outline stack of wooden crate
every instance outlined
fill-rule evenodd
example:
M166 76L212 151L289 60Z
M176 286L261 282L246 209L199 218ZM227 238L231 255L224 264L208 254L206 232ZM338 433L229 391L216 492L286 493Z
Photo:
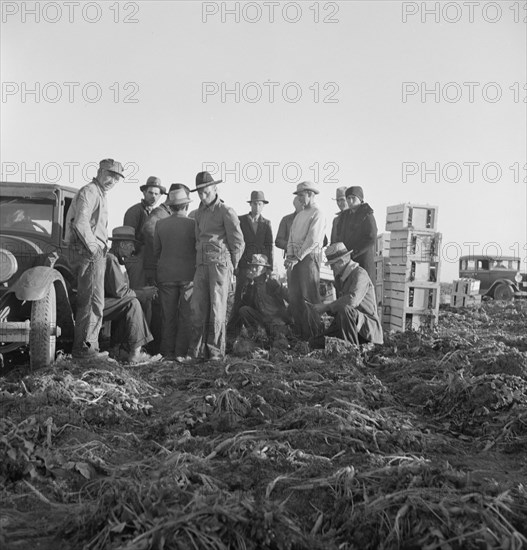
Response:
M450 303L451 307L462 307L477 306L481 305L482 296L479 294L480 286L480 281L472 278L463 278L453 281L453 285Z
M401 331L433 326L437 323L439 307L440 283L440 256L441 234L437 232L437 207L407 203L387 208L386 229L390 231L389 261L390 265L389 273L384 280L383 313L383 325L386 330L396 330Z

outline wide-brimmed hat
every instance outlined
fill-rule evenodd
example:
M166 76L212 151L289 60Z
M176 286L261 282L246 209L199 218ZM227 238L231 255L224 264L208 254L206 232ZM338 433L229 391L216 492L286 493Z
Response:
M140 186L140 191L144 191L149 187L155 187L159 188L161 194L167 194L166 189L165 187L161 185L161 180L157 177L153 176L149 176L145 185Z
M264 192L262 191L252 191L251 193L250 200L246 202L250 203L254 201L261 201L266 204L270 202L265 199Z
M112 236L108 239L115 241L125 241L123 240L129 241L138 242L135 236L135 229L131 226L120 226L112 229Z
M169 188L168 193L177 189L183 189L187 195L188 196L189 195L191 191L189 187L184 184L180 183L172 183Z
M344 200L346 197L346 186L341 186L343 187L338 187L336 190L336 196L334 200L338 201L338 200L343 198Z
M327 260L326 265L331 265L339 260L351 255L352 251L350 251L346 248L345 244L341 242L337 242L330 245L326 248L325 253Z
M353 195L357 197L362 201L364 200L364 195L362 187L358 186L353 186L348 188L347 188L345 193L346 197Z
M119 162L112 159L102 159L99 164L99 169L107 170L108 171L113 172L124 178L124 172L123 165Z
M183 205L192 202L184 188L180 187L181 188L172 189L169 191L167 201L166 199L165 203L170 206Z
M316 194L318 194L319 190L316 185L313 182L305 181L298 184L297 183L297 188L295 192L292 193L294 194L298 194L304 191L311 191Z
M214 180L209 172L199 172L196 177L196 188L190 191L195 192L207 187L211 185L218 184L222 182L222 180Z
M271 267L269 263L268 264L268 259L266 255L262 254L253 254L252 256L252 260L246 265L252 266L256 266Z

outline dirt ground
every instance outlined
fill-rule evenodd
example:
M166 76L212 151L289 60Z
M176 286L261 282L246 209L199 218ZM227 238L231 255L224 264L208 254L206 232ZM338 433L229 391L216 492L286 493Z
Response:
M527 547L527 302L489 302L476 309L441 308L439 327L433 332L386 335L385 344L360 353L337 340L327 340L326 349L309 352L303 344L291 342L288 349L270 349L239 345L223 364L187 366L168 361L133 367L111 361L80 366L64 354L51 369L31 373L23 365L0 377L0 480L0 548L13 550L108 549L374 549L518 549Z

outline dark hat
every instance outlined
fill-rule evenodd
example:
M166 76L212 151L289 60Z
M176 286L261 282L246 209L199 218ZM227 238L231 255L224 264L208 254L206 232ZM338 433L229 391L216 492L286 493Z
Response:
M120 226L112 229L112 237L109 237L109 239L114 241L123 240L129 241L138 242L135 237L135 229L130 226Z
M344 243L338 242L330 245L326 248L325 253L327 260L326 265L330 265L345 257L349 256L352 252L347 249Z
M167 194L166 189L165 187L161 185L161 180L157 177L153 176L149 176L145 185L140 186L140 191L144 191L149 187L155 187L159 188L161 194Z
M218 184L222 182L222 180L214 180L209 172L199 172L196 177L196 189L191 190L191 192L195 192L200 190L211 185Z
M298 194L304 191L311 191L316 194L319 194L319 190L314 183L307 181L305 181L298 184L297 183L297 188L295 192L292 194Z
M270 202L265 199L264 192L262 191L252 191L251 193L250 200L246 202L250 203L254 201L261 201L267 204Z
M362 201L364 200L364 195L362 187L358 186L353 186L346 189L346 194L345 192L346 197L353 195L357 197Z
M183 205L192 202L192 199L190 199L188 193L182 188L177 188L169 190L167 201L166 199L166 204L170 206Z
M262 254L253 254L252 256L252 260L246 265L253 266L258 266L271 267L269 263L268 264L268 259L266 255Z
M99 169L108 171L113 172L124 178L124 171L123 167L121 163L112 159L105 159L100 161L99 165Z
M169 192L179 189L183 189L186 193L188 196L191 191L187 185L180 183L174 183L170 185Z

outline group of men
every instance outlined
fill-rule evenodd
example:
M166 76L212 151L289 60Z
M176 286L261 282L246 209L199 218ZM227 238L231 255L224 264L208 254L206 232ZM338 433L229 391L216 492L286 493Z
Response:
M372 209L366 204L360 187L338 188L336 200L340 210L333 223L330 244L325 251L327 261L333 270L338 299L331 303L322 303L319 290L322 247L327 243L324 214L315 201L320 189L312 182L299 183L294 194L295 212L283 218L274 241L270 221L262 217L262 210L268 202L262 191L252 191L249 199L250 213L240 216L220 199L218 186L222 181L216 180L207 172L197 173L194 190L181 183L172 184L168 191L157 177L150 177L140 188L144 198L126 211L122 225L108 235L108 214L107 193L124 177L122 164L112 159L100 161L97 177L78 191L67 214L66 238L70 241L71 263L77 278L76 317L73 356L80 359L100 357L99 334L103 320L111 321L111 353L134 364L151 358L142 349L155 341L161 356L187 363L203 360L218 361L225 357L227 334L236 336L242 327L252 330L263 328L271 340L284 337L291 329L299 338L316 344L324 334L339 336L357 345L368 342L382 343L382 331L377 313L374 286L374 269L370 269L376 238L376 228ZM274 265L273 250L274 245L284 250L284 262L287 272L287 288L270 276ZM227 320L227 302L233 274L237 279L231 314ZM321 316L325 312L335 317L329 328L324 328ZM188 212L194 191L200 199L198 207ZM164 194L168 198L158 205Z

